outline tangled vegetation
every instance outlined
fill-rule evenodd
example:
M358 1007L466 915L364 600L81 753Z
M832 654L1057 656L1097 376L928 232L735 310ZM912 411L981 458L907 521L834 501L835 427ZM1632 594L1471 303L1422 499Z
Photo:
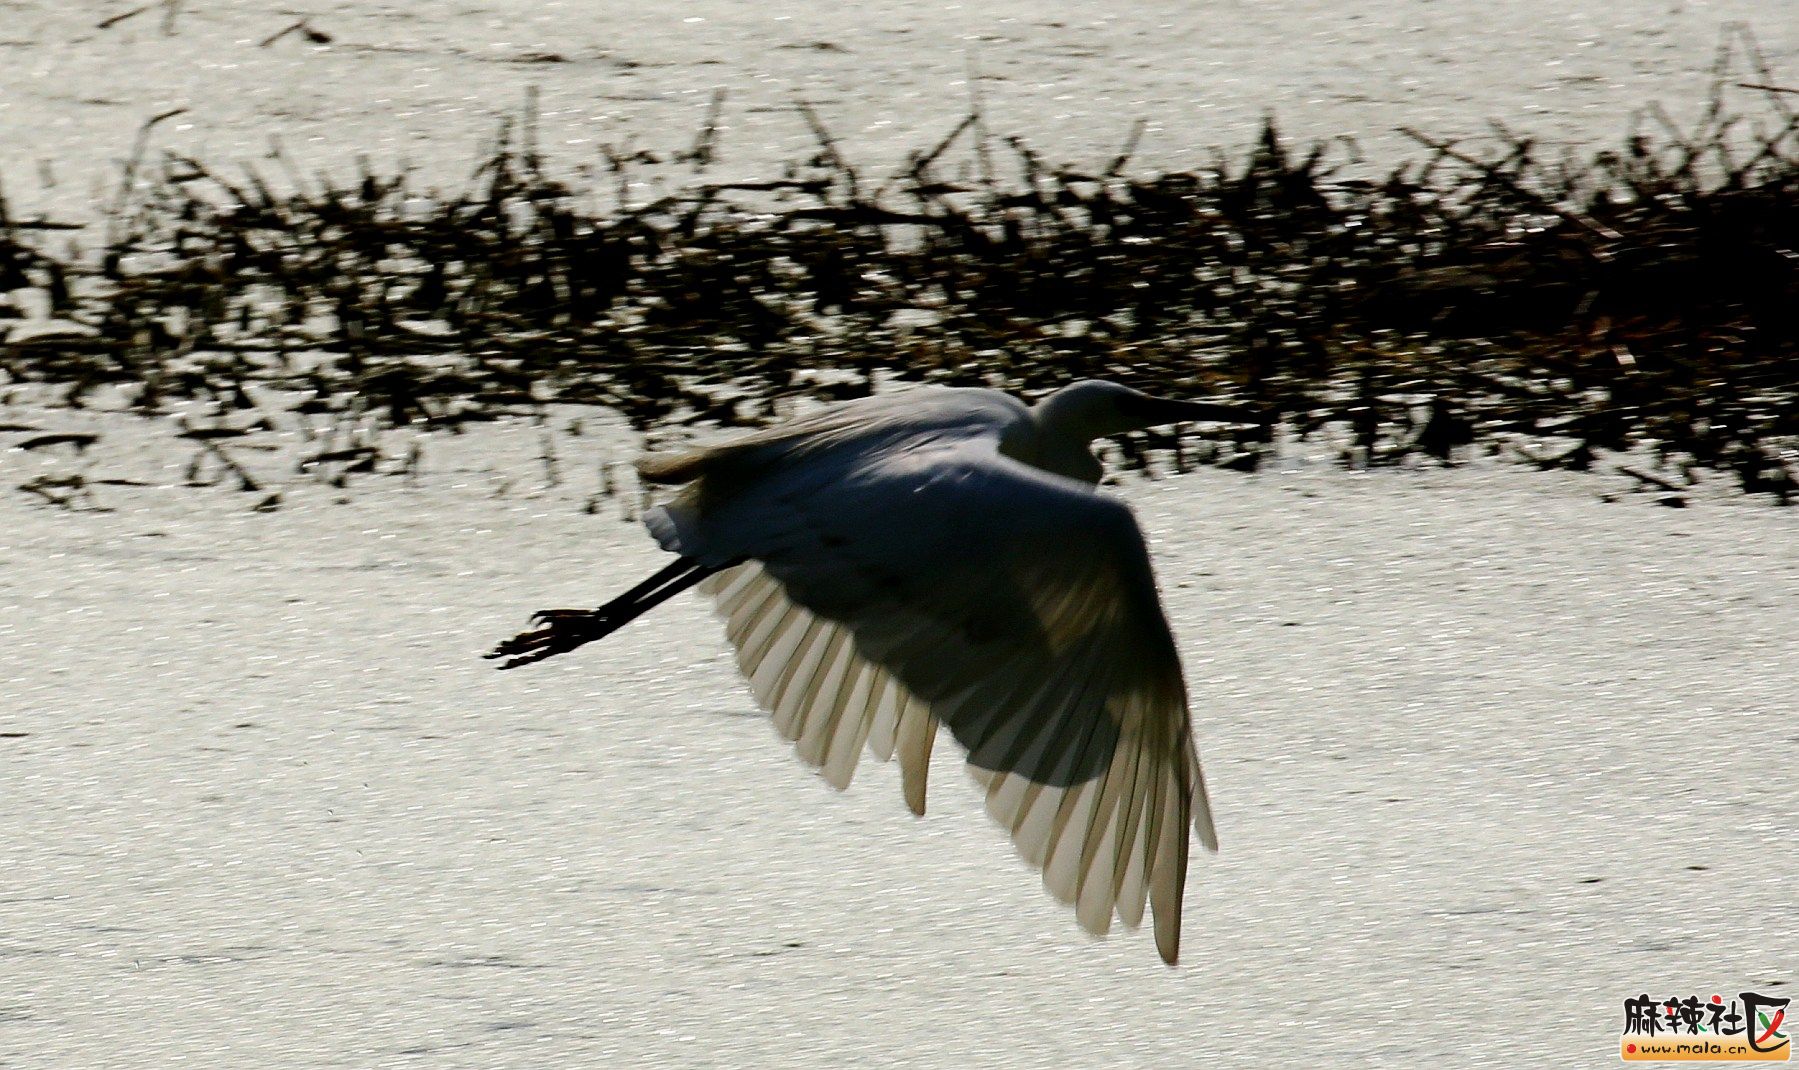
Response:
M770 418L778 398L855 396L890 378L1035 390L1090 375L1239 400L1271 412L1297 433L1334 435L1346 464L1383 464L1413 454L1449 461L1460 447L1483 442L1544 466L1587 467L1598 451L1653 450L1666 469L1639 477L1675 490L1702 468L1733 473L1745 491L1788 501L1799 467L1799 97L1770 83L1745 90L1720 84L1697 126L1683 131L1655 111L1616 148L1573 158L1498 126L1482 152L1413 132L1421 157L1376 181L1354 176L1344 144L1293 151L1270 122L1246 158L1170 173L1134 174L1129 144L1103 169L1054 166L1017 139L988 137L978 113L879 184L857 171L814 115L817 152L767 183L706 183L715 128L676 157L694 176L684 189L640 204L629 199L633 169L669 159L611 156L617 191L578 189L553 174L534 146L530 109L504 133L460 193L425 192L409 174L366 167L354 181L222 172L175 154L148 162L146 125L102 235L68 238L72 225L0 216L0 316L20 321L29 293L65 330L14 330L0 346L0 378L54 385L72 406L100 384L121 384L146 416L177 398L211 398L222 412L259 406L258 386L303 391L302 412L378 411L386 421L451 427L556 401L613 405L644 430L684 423L742 425ZM1210 458L1250 468L1262 455L1253 431ZM1124 444L1130 457L1172 443L1149 435Z

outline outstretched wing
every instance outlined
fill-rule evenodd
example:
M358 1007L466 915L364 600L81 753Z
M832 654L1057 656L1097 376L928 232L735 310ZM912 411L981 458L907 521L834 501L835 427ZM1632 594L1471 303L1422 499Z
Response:
M708 580L754 693L802 755L840 788L848 783L864 740L880 758L899 754L909 805L921 813L932 737L941 722L967 750L969 769L986 790L988 809L1089 932L1106 933L1114 916L1134 928L1153 904L1158 948L1168 962L1177 958L1190 823L1213 849L1215 837L1193 742L1179 661L1159 603L1144 542L1128 507L1082 484L1054 477L966 443L907 451L828 474L795 469L653 526L672 550L687 540L752 562Z

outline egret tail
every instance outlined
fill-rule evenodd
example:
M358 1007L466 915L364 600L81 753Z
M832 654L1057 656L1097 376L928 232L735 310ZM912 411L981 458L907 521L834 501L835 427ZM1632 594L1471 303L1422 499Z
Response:
M483 657L490 659L507 658L498 668L509 669L530 664L604 638L656 606L738 561L712 567L689 557L681 557L642 582L596 609L541 609L529 618L533 628L501 643Z

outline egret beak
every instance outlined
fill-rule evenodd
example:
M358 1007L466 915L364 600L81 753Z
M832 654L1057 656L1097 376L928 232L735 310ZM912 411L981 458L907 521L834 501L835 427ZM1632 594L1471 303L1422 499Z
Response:
M1266 425L1269 421L1265 414L1245 406L1167 399L1144 396L1131 414L1139 419L1146 428L1186 422L1199 422L1253 425Z

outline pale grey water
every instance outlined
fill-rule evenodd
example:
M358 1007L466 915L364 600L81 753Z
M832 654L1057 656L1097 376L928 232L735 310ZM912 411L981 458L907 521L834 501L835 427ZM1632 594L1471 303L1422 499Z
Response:
M130 5L10 0L0 30L0 176L15 199L72 210L113 177L139 123L164 109L190 109L159 131L157 143L221 162L260 158L274 133L303 164L347 169L359 153L382 165L406 158L431 181L460 181L501 115L518 112L529 86L541 90L544 146L562 166L596 165L601 142L668 150L688 146L715 91L728 93L720 174L765 178L810 151L812 138L790 107L800 97L813 103L859 162L880 172L932 143L968 110L974 73L994 131L1022 135L1055 161L1108 161L1137 117L1151 121L1138 156L1144 167L1186 167L1209 161L1208 146L1243 147L1269 113L1296 139L1354 136L1382 164L1418 151L1393 130L1406 124L1443 137L1481 134L1492 117L1554 143L1617 143L1632 112L1655 99L1688 116L1710 81L1705 72L1726 23L1749 25L1778 73L1799 69L1799 6L1785 0L1616 0L1593 2L1430 0L1262 0L1036 3L747 3L719 0L649 6L538 2L436 4L316 2L289 9L189 0L168 37L153 11L99 31L94 23ZM336 40L319 47L292 36L264 49L256 44L292 21L300 13ZM37 159L48 160L58 188L43 192Z
M842 796L802 769L755 710L703 605L683 597L595 649L505 675L473 656L539 606L590 604L655 568L657 553L636 526L580 512L597 457L622 455L605 435L560 443L572 484L543 491L533 428L433 437L420 490L370 480L349 499L290 471L299 443L245 461L289 502L267 516L226 490L102 488L112 515L62 515L0 495L0 695L0 779L9 829L0 840L0 1065L24 1067L761 1066L1601 1065L1612 1058L1626 996L1778 985L1795 976L1792 834L1799 564L1797 515L1716 492L1679 511L1597 497L1624 481L1502 467L1349 475L1299 455L1255 477L1209 472L1121 489L1142 515L1185 663L1224 849L1193 867L1181 969L1162 968L1146 932L1086 939L983 815L945 740L925 820L906 814L892 767L867 765ZM174 483L187 460L165 427L73 416L107 435L95 473Z

